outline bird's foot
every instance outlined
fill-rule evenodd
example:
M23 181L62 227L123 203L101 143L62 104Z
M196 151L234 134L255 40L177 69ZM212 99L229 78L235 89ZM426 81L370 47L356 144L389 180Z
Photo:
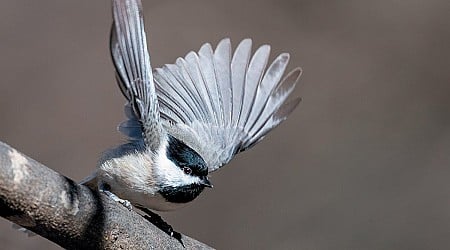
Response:
M101 185L99 188L100 192L104 193L106 195L113 200L120 203L121 204L129 210L131 211L133 208L132 203L131 205L130 201L119 198L119 197L110 191L108 189L105 185Z
M146 208L138 206L138 207L141 211L145 213L143 216L145 218L154 225L169 235L177 240L181 243L183 247L185 247L183 242L182 239L182 235L178 232L174 231L172 227L166 222L157 214Z

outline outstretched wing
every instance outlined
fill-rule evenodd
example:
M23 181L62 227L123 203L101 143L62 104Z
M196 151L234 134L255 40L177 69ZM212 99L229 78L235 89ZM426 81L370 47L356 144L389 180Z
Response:
M198 53L192 52L188 53L185 58L178 58L175 64L169 64L154 71L156 90L160 104L161 117L164 121L164 126L168 133L182 140L199 153L208 164L209 172L212 172L230 161L234 155L249 148L258 142L271 130L287 118L302 99L297 98L289 102L285 102L293 90L301 74L301 69L297 68L290 72L286 77L282 78L289 60L289 54L285 53L278 56L266 70L271 47L267 45L260 46L252 57L251 52L252 43L250 39L242 40L232 56L230 39L224 39L218 45L214 52L209 44L203 44Z
M145 144L154 152L159 148L164 135L164 131L160 121L160 117L157 98L147 46L141 2L134 0L113 0L113 17L114 21L111 33L111 38L110 43L112 56L116 70L118 83L122 92L128 100L128 102L125 107L125 114L129 119L119 125L119 130L126 135L132 140L139 140L143 139Z

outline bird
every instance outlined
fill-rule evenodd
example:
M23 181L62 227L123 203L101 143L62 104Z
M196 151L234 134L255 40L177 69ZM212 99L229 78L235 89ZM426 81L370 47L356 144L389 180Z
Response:
M214 50L209 43L205 43L197 52L191 51L184 57L178 58L174 64L168 64L156 69L152 69L144 25L143 8L140 0L112 0L113 22L110 35L110 50L118 85L127 102L124 107L124 112L127 119L118 125L118 130L128 138L126 142L105 152L99 161L98 166L92 175L86 178L82 183L106 193L110 197L128 207L135 206L149 213L153 211L168 211L180 208L192 201L205 189L213 186L209 179L209 175L231 161L235 155L250 148L259 142L272 130L288 117L302 100L298 97L288 101L303 71L298 67L285 75L290 56L287 52L276 57L269 65L270 45L262 45L252 54L252 39L243 39L232 53L230 38L222 39ZM165 231L173 236L174 232L167 223Z

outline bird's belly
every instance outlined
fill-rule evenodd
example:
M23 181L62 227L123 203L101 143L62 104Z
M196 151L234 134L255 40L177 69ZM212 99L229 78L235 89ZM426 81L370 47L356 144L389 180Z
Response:
M152 164L148 158L148 162L143 161L141 158L146 159L144 155L140 156L132 155L127 155L122 157L108 160L101 164L97 173L99 184L105 183L109 185L109 190L120 198L129 201L136 206L139 205L151 209L161 211L170 211L185 206L185 202L169 202L167 198L162 196L153 178L150 165Z

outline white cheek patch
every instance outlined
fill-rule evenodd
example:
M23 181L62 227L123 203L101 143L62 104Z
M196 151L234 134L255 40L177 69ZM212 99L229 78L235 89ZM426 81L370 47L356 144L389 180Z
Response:
M155 173L165 185L170 186L178 186L189 185L194 183L198 183L201 181L199 177L194 176L185 174L181 168L175 165L172 161L168 159L166 155L166 150L164 146L158 154L158 158L156 160L155 169Z

